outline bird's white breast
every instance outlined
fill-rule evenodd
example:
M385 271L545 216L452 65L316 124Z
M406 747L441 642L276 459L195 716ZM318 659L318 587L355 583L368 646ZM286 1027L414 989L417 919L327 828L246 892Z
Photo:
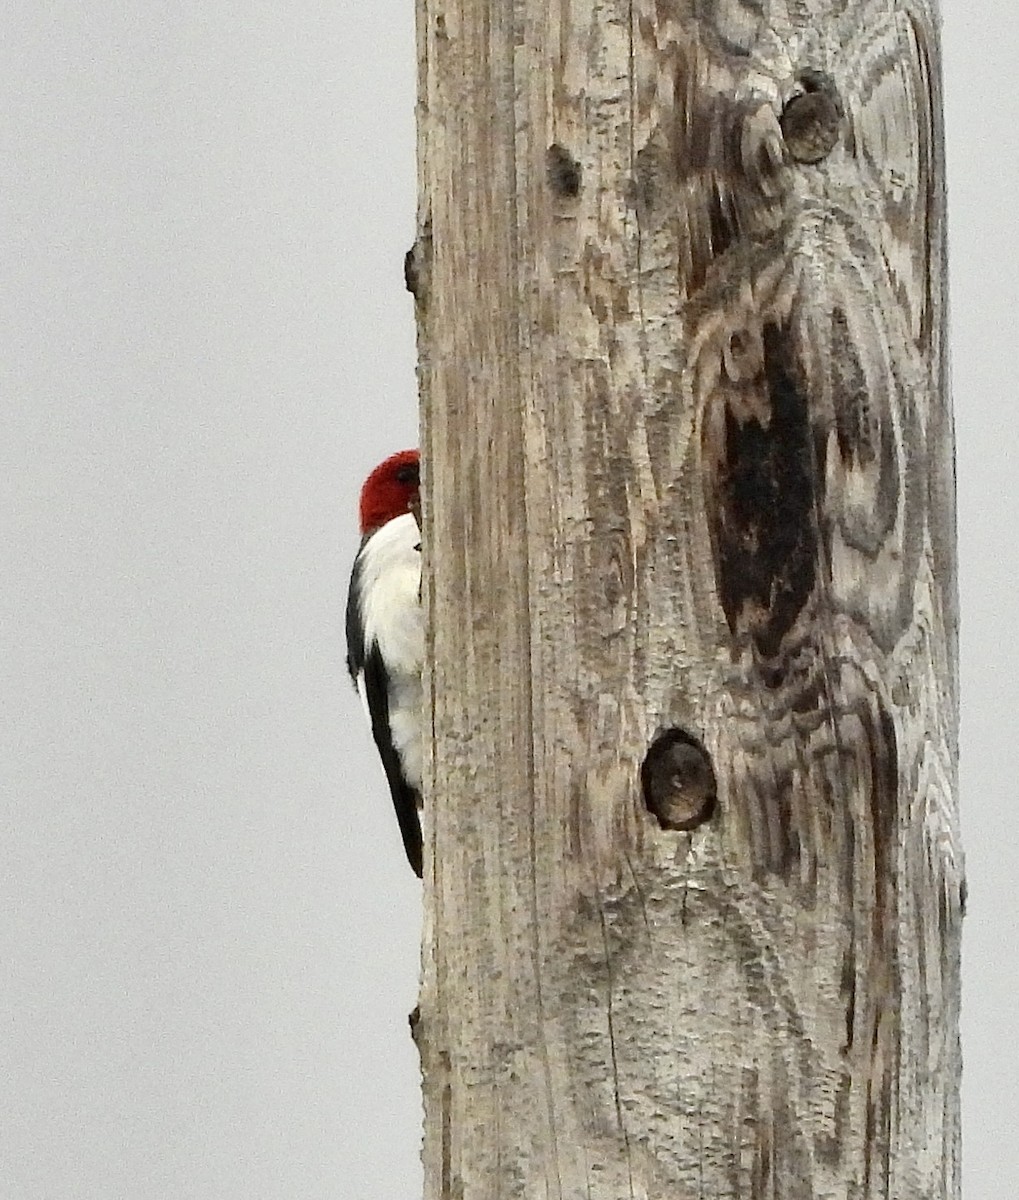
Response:
M405 514L386 523L369 538L360 552L360 610L366 649L377 644L389 676L389 723L394 746L399 754L409 784L421 788L421 720L422 692L421 675L424 653L424 626L420 598L421 556L418 524L413 514ZM364 697L361 680L358 687Z
M388 669L392 672L420 672L424 649L423 621L419 597L421 568L420 535L414 516L409 513L388 522L371 536L361 551L361 612L365 645L377 644Z

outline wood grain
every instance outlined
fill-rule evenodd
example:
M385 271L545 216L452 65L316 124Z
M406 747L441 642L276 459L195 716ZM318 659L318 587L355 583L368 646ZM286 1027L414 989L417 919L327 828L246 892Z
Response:
M711 1200L926 1200L959 1196L958 960L963 888L956 805L957 695L952 426L946 369L944 176L936 12L923 0L419 0L421 230L429 261L417 273L425 480L426 600L430 613L427 893L419 1038L424 1066L426 1197ZM640 768L656 735L676 728L709 753L718 792L713 816L690 832L663 829L643 804Z

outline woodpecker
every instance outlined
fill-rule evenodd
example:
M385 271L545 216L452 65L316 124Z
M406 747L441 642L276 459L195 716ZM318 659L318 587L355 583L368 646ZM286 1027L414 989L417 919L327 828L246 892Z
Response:
M346 612L347 666L365 708L388 781L407 857L417 876L421 878L423 849L420 819L422 767L421 732L422 681L421 672L424 654L424 628L420 597L421 561L419 451L407 450L390 456L370 473L361 490L359 512L362 541L353 566Z

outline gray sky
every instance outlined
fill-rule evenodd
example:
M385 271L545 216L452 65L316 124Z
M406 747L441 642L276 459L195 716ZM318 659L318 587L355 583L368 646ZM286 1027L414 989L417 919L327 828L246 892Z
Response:
M356 536L353 516L359 479L383 455L416 442L413 323L401 260L414 235L412 0L361 5L285 0L167 6L151 0L105 5L65 2L9 5L0 52L0 550L0 706L0 906L0 1196L17 1200L406 1200L420 1194L418 1069L405 1026L416 997L419 903L355 700L342 677L342 602ZM966 1181L969 1200L1019 1192L1016 916L1018 743L1011 716L1019 703L1013 619L1019 516L1010 346L1019 305L1015 224L1017 99L1009 84L1019 52L1019 21L1009 0L988 0L971 19L948 5L946 35L964 648L963 813L971 892L966 944Z

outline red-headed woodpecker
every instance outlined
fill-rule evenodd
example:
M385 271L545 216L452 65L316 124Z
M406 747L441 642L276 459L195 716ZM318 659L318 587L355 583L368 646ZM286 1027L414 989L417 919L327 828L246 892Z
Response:
M360 495L360 527L363 539L353 567L346 613L347 665L364 705L390 788L407 857L417 876L422 876L422 837L420 821L422 761L421 741L422 667L424 652L424 628L420 597L421 557L419 456L416 450L406 450L389 457L368 476Z

